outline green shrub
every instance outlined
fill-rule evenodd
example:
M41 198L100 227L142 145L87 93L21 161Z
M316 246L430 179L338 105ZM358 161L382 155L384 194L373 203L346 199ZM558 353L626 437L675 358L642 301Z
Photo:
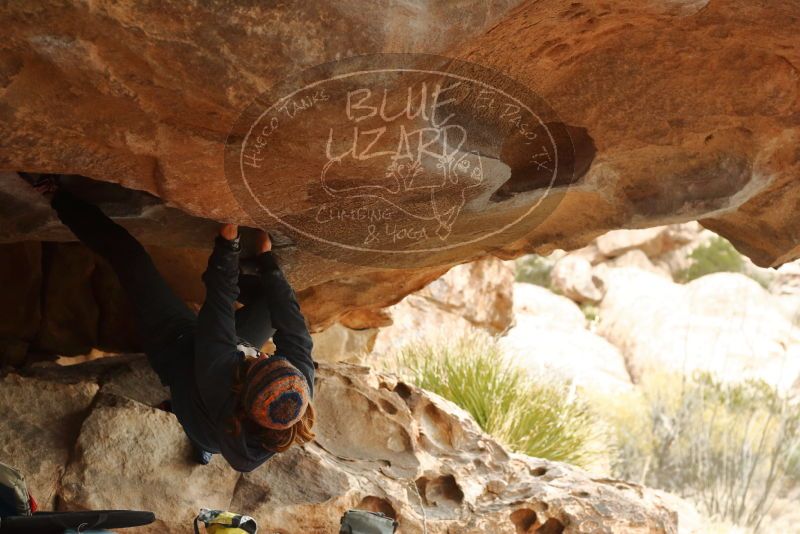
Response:
M690 266L676 275L677 279L682 282L688 282L709 274L720 272L732 272L743 273L745 266L745 261L739 252L724 238L715 236L706 243L695 248L689 255L691 262Z
M596 322L599 318L599 308L596 304L588 303L584 303L580 305L581 312L582 311L584 316L589 323Z
M594 442L593 417L584 403L578 400L563 386L531 382L525 374L515 370L505 363L501 349L492 337L473 335L449 342L423 343L411 344L402 350L399 359L399 373L407 380L422 388L433 392L453 402L471 414L481 428L514 451L546 459L586 465L594 459L595 454L591 447Z
M613 464L614 475L677 493L698 503L707 516L758 529L774 500L797 473L797 463L800 452L800 410L793 400L781 395L763 381L747 381L736 384L722 384L703 374L691 380L674 374L645 378L640 385L641 393L637 401L628 397L606 411L616 433L617 457Z
M545 257L534 254L530 254L521 257L516 260L516 281L538 285L549 289L551 285L550 280L550 274L553 268L554 263Z
M733 246L730 242L720 236L715 236L706 243L693 250L689 256L691 264L688 268L676 273L675 280L679 282L686 283L706 275L719 272L732 272L744 274L758 283L767 290L772 279L772 275L766 270L757 268L749 263L745 259Z

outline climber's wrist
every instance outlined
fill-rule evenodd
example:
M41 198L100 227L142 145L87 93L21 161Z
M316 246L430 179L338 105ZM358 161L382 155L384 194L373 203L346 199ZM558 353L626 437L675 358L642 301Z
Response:
M241 249L240 238L238 235L232 239L228 239L222 236L223 235L218 235L215 239L215 249L227 250L233 252L240 252Z

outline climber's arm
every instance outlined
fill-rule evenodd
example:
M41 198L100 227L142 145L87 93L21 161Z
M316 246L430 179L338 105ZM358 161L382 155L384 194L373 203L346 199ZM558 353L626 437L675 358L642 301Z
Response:
M275 354L286 358L306 376L309 381L309 388L313 394L314 366L312 355L313 343L294 291L278 265L272 252L268 250L258 256L262 282L266 290L271 314L272 325L276 330L273 339L276 349Z
M240 247L237 227L233 225L224 225L216 239L214 249L209 259L207 268L202 277L206 287L206 297L198 315L197 328L195 339L195 376L200 393L209 410L219 408L225 400L229 392L221 386L221 382L232 378L232 370L242 357L237 348L237 341L234 304L239 294L238 281L238 263Z

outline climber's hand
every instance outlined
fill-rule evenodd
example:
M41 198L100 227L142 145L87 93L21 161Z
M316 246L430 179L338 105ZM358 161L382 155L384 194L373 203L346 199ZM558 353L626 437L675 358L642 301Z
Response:
M219 231L219 235L225 239L231 241L235 239L238 235L238 226L234 224L223 224Z
M272 247L272 243L270 237L268 233L262 230L258 230L256 236L256 253L259 254L266 252L271 251Z

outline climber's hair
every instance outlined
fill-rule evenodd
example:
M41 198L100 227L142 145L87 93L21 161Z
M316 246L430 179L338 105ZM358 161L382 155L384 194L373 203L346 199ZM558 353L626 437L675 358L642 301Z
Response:
M231 435L239 436L244 426L252 434L258 437L261 444L267 451L277 453L285 451L295 444L300 445L311 441L316 437L312 430L315 423L315 413L312 403L309 402L307 408L299 421L289 428L282 430L269 429L261 426L249 417L243 405L243 388L247 374L251 366L258 361L254 358L245 358L240 365L235 368L234 372L233 391L236 397L234 414L229 423L228 431Z

